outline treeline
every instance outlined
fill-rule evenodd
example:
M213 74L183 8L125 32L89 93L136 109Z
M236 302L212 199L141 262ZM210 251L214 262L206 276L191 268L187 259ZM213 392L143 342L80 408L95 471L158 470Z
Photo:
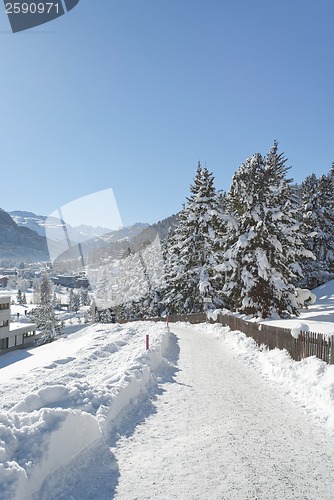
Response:
M318 178L314 174L308 176L299 187L288 176L287 159L278 150L278 145L276 141L266 156L258 153L247 159L234 174L229 192L224 193L215 188L213 174L199 164L193 182L190 187L190 194L178 216L178 223L169 232L162 245L163 263L160 278L153 283L146 279L146 291L137 299L124 295L123 299L115 309L119 318L137 318L165 313L180 314L204 311L223 307L250 315L264 318L269 316L286 317L296 314L312 299L306 291L334 278L334 169ZM144 272L143 283L148 275L150 263L146 262L142 265Z

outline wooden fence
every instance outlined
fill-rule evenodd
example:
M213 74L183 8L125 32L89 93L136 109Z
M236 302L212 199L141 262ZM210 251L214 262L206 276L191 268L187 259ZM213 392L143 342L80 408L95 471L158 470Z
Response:
M259 346L264 345L271 349L279 348L280 349L286 349L294 361L299 361L304 358L311 356L315 356L329 364L334 364L334 336L328 336L323 334L310 332L301 332L297 340L291 334L291 330L286 328L277 327L267 324L261 324L254 322L244 320L235 316L221 313L217 317L216 321L208 320L205 313L196 313L194 314L180 315L172 316L168 318L170 322L185 321L194 324L208 321L211 323L220 323L225 326L229 326L233 330L238 330L253 338ZM166 321L166 318L154 318L155 321Z

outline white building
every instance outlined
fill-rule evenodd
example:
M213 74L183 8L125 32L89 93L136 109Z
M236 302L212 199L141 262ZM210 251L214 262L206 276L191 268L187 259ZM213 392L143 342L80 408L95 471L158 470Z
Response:
M0 354L16 349L29 347L33 346L34 342L37 337L36 330L36 324L30 323L25 323L21 325L16 325L12 329L10 324L11 314L10 305L11 297L6 295L0 295Z

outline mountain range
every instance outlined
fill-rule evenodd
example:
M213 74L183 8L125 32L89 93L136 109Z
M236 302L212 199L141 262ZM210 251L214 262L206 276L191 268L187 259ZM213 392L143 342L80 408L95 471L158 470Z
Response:
M38 234L38 233L27 227L22 227L17 224L8 213L1 209L0 210L0 265L6 267L16 265L21 262L28 262L47 261L49 257L46 238Z
M23 211L11 211L9 214L18 226L27 228L32 230L41 236L46 237L46 235L54 241L62 241L64 237L64 222L55 217L49 217L41 215L37 215L31 212ZM87 225L82 225L73 227L66 222L66 228L71 241L77 243L89 239L97 237L101 237L106 234L109 234L112 230L108 228L100 227L94 227ZM148 224L143 224L144 228L148 226ZM123 227L120 231L124 231Z
M26 211L15 211L7 212L0 208L0 266L7 267L18 265L21 261L27 263L42 261L49 261L50 257L46 235L53 240L51 247L56 253L63 251L65 237L76 250L78 242L85 245L86 253L105 254L112 253L128 246L130 242L134 248L138 248L152 241L157 233L162 241L171 226L176 224L177 216L174 215L152 225L144 223L139 223L113 231L107 228L82 225L75 227L66 224L66 232L64 232L65 223L59 219L36 214ZM70 248L66 259L76 255L76 251L72 252Z

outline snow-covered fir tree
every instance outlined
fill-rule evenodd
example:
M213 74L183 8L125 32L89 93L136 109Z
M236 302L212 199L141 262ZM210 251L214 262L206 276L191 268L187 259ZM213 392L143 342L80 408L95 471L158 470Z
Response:
M119 319L138 319L146 317L160 316L160 290L163 267L163 261L162 250L158 233L151 233L150 240L143 245L141 250L133 251L124 259L118 261L117 266L118 271L116 277L114 288L114 311Z
M96 316L96 320L101 323L111 323L115 322L115 314L112 308L110 307L108 307L97 312Z
M333 167L328 175L322 175L319 179L313 174L307 177L303 182L301 186L301 208L303 215L304 224L308 234L306 246L315 255L315 260L307 261L302 262L304 278L300 284L303 286L314 288L334 278L334 191L333 176L334 172Z
M41 279L39 283L39 304L41 305L45 305L53 302L53 286L51 281L47 273L43 271Z
M305 250L297 216L298 211L297 201L290 181L286 176L287 171L286 160L282 153L278 153L278 146L276 142L266 157L258 153L249 158L239 168L235 174L227 198L227 205L229 213L229 226L224 263L221 268L226 274L224 290L230 301L230 307L247 314L263 317L274 316L287 317L292 314L298 314L298 305L293 283L300 268L297 261L310 254Z
M52 303L54 310L59 310L61 307L61 300L60 298L55 291L54 286L53 289Z
M37 277L33 279L32 287L33 289L33 303L35 304L39 304L40 302L40 294L39 292L41 280L40 276L38 279Z
M169 236L167 242L165 270L163 288L163 303L170 314L187 313L202 311L223 306L222 291L222 274L217 270L217 266L221 263L223 231L224 226L221 216L221 209L217 192L214 186L214 177L206 167L202 167L199 162L193 183L190 188L191 195L187 199L187 203L179 214L178 220L179 224Z
M280 234L280 240L286 254L290 269L294 276L292 280L294 285L298 284L303 275L300 263L307 260L314 260L315 258L312 252L306 248L307 234L304 227L302 214L300 212L300 208L298 187L291 183L294 181L286 176L290 168L286 166L287 159L284 157L284 153L278 153L278 144L276 140L274 144L266 158L266 168L268 169L269 177L268 182L271 187L272 195L272 204L280 209L276 217L277 223L278 234ZM270 184L270 179L273 179L272 184Z
M76 312L79 310L80 306L80 297L79 293L71 289L69 295L69 310L72 311Z
M29 290L30 286L30 280L22 278L19 278L17 281L17 289L20 289L22 293L23 292L27 292Z
M157 315L158 311L160 283L163 269L163 260L160 239L156 229L147 234L144 240L134 246L129 244L128 249L116 258L112 256L106 258L102 265L87 268L86 273L93 291L96 304L100 310L111 308L116 315L118 319L139 319L145 317Z
M42 334L38 342L40 344L48 343L53 341L59 333L60 329L58 322L55 315L53 304L53 292L51 280L46 272L44 272L40 281L38 293L39 303L37 307L30 314L37 326L38 330L40 330Z
M93 284L94 290L95 298L99 300L108 302L108 297L111 286L110 281L109 272L109 268L106 266L100 266L96 272L96 277L94 285ZM90 277L90 281L92 284L92 277Z
M16 298L18 304L22 304L22 293L21 289L18 289L17 295Z
M89 306L91 302L87 288L81 288L80 293L80 305L83 306Z

